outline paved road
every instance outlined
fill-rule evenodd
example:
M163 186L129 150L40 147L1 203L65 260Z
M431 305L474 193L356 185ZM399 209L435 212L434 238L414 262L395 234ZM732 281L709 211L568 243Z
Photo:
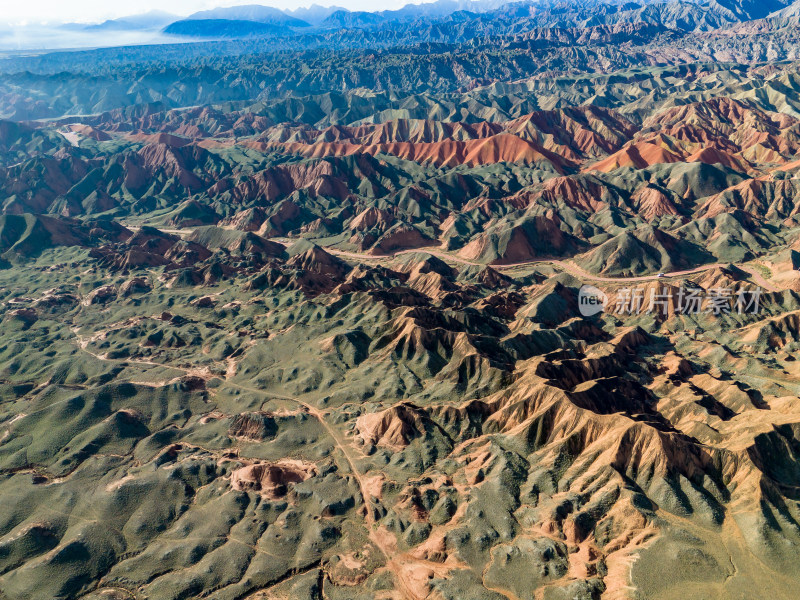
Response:
M549 265L554 266L582 280L598 282L616 283L623 282L643 282L672 277L683 277L700 273L717 268L727 267L729 263L717 263L702 265L691 269L678 271L666 272L662 275L657 274L627 277L610 277L593 274L583 269L570 261L550 259L493 265L489 265L494 269L500 271L523 267L529 267L539 265ZM476 262L441 250L437 247L421 247L421 248L402 250L391 254L375 255L343 251L332 248L325 248L329 253L345 258L362 261L375 261L382 262L391 260L403 255L423 252L435 256L447 261L472 266L486 266L485 263ZM780 290L770 283L755 269L739 265L734 265L750 275L753 282L767 291L775 292ZM165 232L184 236L190 234L192 229L160 229ZM271 241L287 246L297 241L289 238L271 238ZM139 230L138 226L127 226L133 230Z
M720 263L708 264L686 270L667 272L661 276L657 274L628 277L608 277L589 273L572 262L552 259L494 265L490 267L499 271L528 266L545 265L555 266L578 278L585 280L614 283L623 282L640 282L651 281L663 278L680 277L701 273L712 269L727 267L728 263ZM484 266L484 263L472 261L442 251L431 247L424 247L419 249L402 250L389 255L372 255L342 251L330 248L325 249L330 253L341 257L359 260L372 260L383 261L390 260L402 255L422 252L436 256L450 262L474 266ZM772 284L768 283L758 271L737 264L737 267L748 273L756 284L770 291L779 291Z

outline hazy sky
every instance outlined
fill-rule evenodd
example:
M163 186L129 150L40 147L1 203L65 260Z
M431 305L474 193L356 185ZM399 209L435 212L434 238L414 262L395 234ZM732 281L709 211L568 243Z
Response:
M419 3L423 0L246 0L136 0L132 2L112 2L108 0L0 0L0 22L8 23L33 22L96 22L111 18L146 12L155 9L182 15L214 7L249 4L260 4L291 9L316 3L325 6L334 5L343 6L352 10L370 10L393 9L409 3Z

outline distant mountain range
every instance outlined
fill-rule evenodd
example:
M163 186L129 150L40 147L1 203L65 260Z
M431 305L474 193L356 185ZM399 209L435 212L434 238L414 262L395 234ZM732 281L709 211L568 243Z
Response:
M242 6L225 7L202 11L190 15L186 20L219 20L246 21L291 27L308 27L309 23L289 15L276 8L260 5L240 5Z
M325 7L315 5L290 11L259 5L244 5L201 11L177 21L164 23L166 15L159 13L107 22L99 27L144 28L148 23L157 28L160 22L165 34L189 37L220 38L286 36L333 30L391 28L385 32L384 39L395 39L398 35L409 36L403 24L423 22L422 31L437 21L444 20L475 23L468 31L474 33L482 29L487 33L498 28L496 24L506 20L511 28L521 19L526 20L526 26L559 27L611 25L622 22L651 24L684 31L714 29L724 25L769 16L789 17L798 15L798 2L790 6L784 0L711 0L703 2L687 2L683 0L624 2L613 0L586 0L578 2L563 2L559 0L524 0L516 3L503 0L438 0L434 2L407 5L397 10L367 11L353 11L337 6Z
M164 33L169 35L208 38L239 38L255 36L277 36L287 33L287 28L274 24L247 20L229 19L187 19L173 22L164 29Z
M571 2L560 0L523 0L516 2L501 0L438 0L434 2L407 5L397 10L354 11L338 6L325 7L318 5L288 10L253 4L203 10L182 18L162 11L156 11L107 21L97 24L65 24L54 32L15 28L2 36L8 49L39 34L40 41L28 48L48 48L89 46L156 45L171 41L258 39L276 49L290 50L360 46L375 47L421 43L460 43L488 36L518 35L538 29L604 27L641 24L675 32L707 31L762 18L795 18L800 15L800 2L791 3L786 0L638 0L632 3L613 0L582 0Z
M75 31L91 32L106 31L161 31L169 35L192 37L219 38L284 35L313 28L327 29L372 27L391 22L410 21L422 18L442 18L459 11L483 13L498 9L507 4L507 0L438 0L434 2L419 4L409 4L399 9L370 12L364 11L352 11L339 6L324 7L316 4L292 10L284 10L257 4L215 8L194 13L184 18L162 11L156 11L110 20L97 24L65 24L62 28ZM526 1L521 3L526 5L531 2Z
M179 16L163 11L152 11L145 13L106 21L102 23L85 26L84 30L91 31L105 30L109 31L118 30L137 30L160 29L177 20Z
M312 4L311 6L298 8L294 10L289 10L283 11L288 15L300 20L304 21L313 25L317 25L333 14L340 11L349 12L345 8L337 6L332 6L324 7L317 4Z

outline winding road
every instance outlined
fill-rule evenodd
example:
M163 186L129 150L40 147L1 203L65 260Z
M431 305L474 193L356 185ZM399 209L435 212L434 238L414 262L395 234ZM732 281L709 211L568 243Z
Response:
M401 596L406 600L422 600L427 596L426 575L442 577L452 566L439 564L398 550L396 539L384 529L380 528L375 509L375 503L365 478L366 472L361 471L353 455L354 447L330 421L331 414L295 397L282 395L266 390L241 384L231 379L235 371L224 377L226 385L257 394L267 395L295 403L304 411L319 422L338 450L358 486L365 508L364 523L371 541L384 560L386 568L394 575ZM496 270L503 270L540 265L549 265L585 281L616 283L643 282L667 278L683 277L729 266L722 263L708 264L689 269L661 274L626 277L610 277L591 274L570 261L547 259L491 266ZM443 251L437 248L424 247L416 249L402 250L392 254L375 256L326 248L331 254L344 258L367 262L371 261L388 262L404 255L426 253L452 263L474 266L485 266L484 263L475 262ZM147 360L139 360L130 358L118 359L92 352L89 346L93 338L81 336L78 328L73 328L76 344L79 350L100 361L135 364L148 368L168 368L187 374L193 374L198 370ZM737 265L742 270L749 274L753 282L770 291L776 291L775 287L767 281L758 270ZM494 590L508 598L512 597L504 590ZM282 244L289 245L292 241L277 239ZM94 332L93 336L102 335L101 331Z
M703 265L689 269L649 275L622 277L612 277L593 274L577 266L574 262L556 259L545 259L503 264L488 264L470 260L441 250L437 245L417 248L401 250L391 254L377 255L344 251L329 247L324 248L328 253L344 258L361 261L387 262L404 255L419 253L426 253L453 263L471 266L489 266L498 271L542 265L551 265L582 280L595 282L616 283L653 281L658 279L679 278L701 273L718 268L724 268L732 265L747 273L755 284L770 292L781 291L777 287L767 281L759 271L741 264L727 263L716 263ZM192 230L182 229L160 229L162 231L183 237L189 234ZM278 237L268 239L287 247L298 240ZM132 230L138 230L138 226L125 225Z
M433 572L449 570L440 564L414 557L406 553L397 552L396 544L387 536L383 536L377 526L372 498L362 472L358 469L350 451L349 445L325 418L328 412L319 410L312 405L297 398L237 383L226 377L224 385L253 393L292 402L298 405L308 414L316 419L326 431L344 458L357 484L365 506L365 523L370 539L384 558L386 567L393 573L405 600L424 600L425 594L421 593L414 584L413 573L420 567ZM187 374L193 374L198 370L164 363L127 358L121 359L111 358L88 350L89 339L79 335L77 330L73 330L78 349L98 360L106 362L136 364L145 367L169 368Z
M713 269L729 267L729 263L717 263L702 265L691 269L650 275L623 277L612 277L596 275L588 272L569 261L553 259L547 259L495 265L490 265L468 260L440 250L434 247L424 247L415 249L403 250L387 255L372 255L343 251L331 248L325 248L328 252L337 256L358 260L365 260L388 261L407 254L422 253L430 254L443 260L471 266L490 266L494 269L500 271L516 268L540 265L552 265L578 278L585 280L613 283L636 282L643 282L666 278L683 277L700 273ZM776 287L771 284L756 270L740 265L733 265L749 274L755 283L769 291L779 291ZM283 244L283 240L273 240Z

